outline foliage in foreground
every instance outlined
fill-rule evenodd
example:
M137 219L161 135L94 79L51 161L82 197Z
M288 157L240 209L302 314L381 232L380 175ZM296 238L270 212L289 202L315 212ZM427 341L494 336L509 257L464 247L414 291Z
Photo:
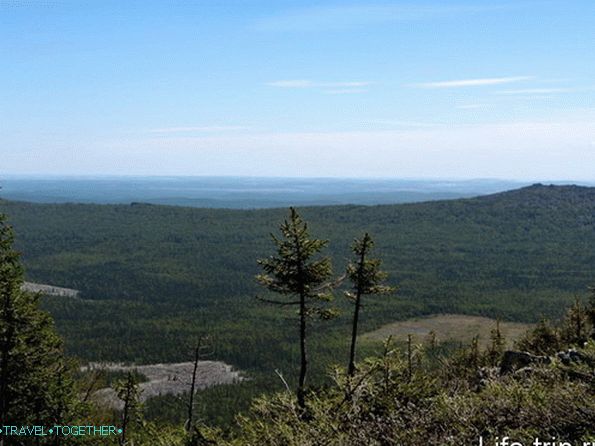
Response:
M0 426L64 422L69 419L74 403L73 383L68 362L62 353L61 340L54 330L52 317L38 309L38 296L21 290L23 275L18 253L12 249L13 237L12 228L6 224L4 217L0 213Z
M574 443L595 440L595 341L592 324L586 325L590 339L578 346L567 336L576 320L570 316L576 311L576 306L569 310L569 315L558 327L545 322L526 335L519 343L534 355L538 355L549 341L565 352L571 352L581 360L566 361L554 353L551 363L520 368L513 373L501 375L499 366L503 353L503 340L497 328L493 331L491 344L486 351L479 351L477 341L466 348L448 354L430 337L425 344L404 351L394 347L390 339L385 344L382 352L359 363L352 377L342 367L331 370L332 385L307 391L306 417L294 393L287 391L255 399L248 413L237 418L238 429L229 433L197 423L188 434L179 426L166 425L145 421L141 410L130 425L128 444L180 446L216 445L229 446L303 446L326 445L348 446L389 445L474 445L482 436L485 444L494 444L496 437L507 436L528 445L536 437L547 440L554 438ZM119 444L117 438L99 440L88 438L76 444ZM581 306L582 315L592 310ZM98 422L97 412L89 419Z
M537 355L547 338L565 351L574 352L581 360L567 362L554 355L550 364L522 368L513 373L501 375L498 367L493 366L500 362L502 341L499 332L494 331L490 348L484 352L479 352L476 344L447 357L434 354L434 346L419 346L409 352L400 352L387 341L384 352L379 357L366 359L352 378L339 368L333 371L334 385L308 394L308 417L304 417L293 396L287 392L256 400L249 415L239 417L240 432L232 438L224 439L219 432L207 429L201 430L202 440L190 444L218 444L232 446L264 445L277 446L342 445L418 445L437 444L446 445L477 444L481 436L487 444L505 436L527 444L538 438L549 441L553 438L574 443L595 440L595 339L591 339L579 347L568 341L566 336L572 325L576 306L570 309L567 317L559 327L544 323L520 341L526 346L533 342L541 347L529 352ZM548 336L543 338L543 325L548 327Z

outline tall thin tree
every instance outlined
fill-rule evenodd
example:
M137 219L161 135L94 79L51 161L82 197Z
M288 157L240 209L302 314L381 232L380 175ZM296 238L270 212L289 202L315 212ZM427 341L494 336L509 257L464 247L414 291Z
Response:
M187 431L192 431L194 420L194 411L196 391L197 381L197 374L199 362L207 357L212 355L213 353L210 343L209 337L205 336L200 336L198 339L194 349L194 355L193 368L190 385L190 388L187 405L187 419L185 427Z
M115 387L117 393L117 397L123 402L121 431L119 442L120 446L124 446L129 444L130 433L131 425L135 422L139 422L141 413L140 406L140 395L141 391L138 385L138 381L135 375L132 371L129 371L125 380L117 383Z
M354 302L354 309L352 325L352 332L350 352L348 368L348 375L352 377L356 369L355 363L356 349L360 311L362 307L362 297L365 295L382 294L386 294L395 290L395 289L382 283L386 278L387 274L380 270L381 260L369 258L370 251L373 249L374 243L370 235L366 232L361 239L356 239L352 246L352 250L355 257L354 261L349 263L347 269L347 275L352 283L352 289L345 293L346 297Z
M307 317L316 316L325 319L333 317L335 313L332 309L319 304L332 300L331 290L335 284L328 282L332 273L331 262L328 257L319 258L317 256L323 248L327 246L329 241L311 238L308 229L308 225L302 219L294 208L290 208L290 217L280 225L281 239L271 233L272 238L277 250L277 254L258 261L265 273L256 276L257 281L271 291L286 297L286 300L274 300L258 298L262 301L282 306L298 306L299 321L300 369L297 392L298 404L303 410L306 406L305 399L305 386L308 368L307 337Z

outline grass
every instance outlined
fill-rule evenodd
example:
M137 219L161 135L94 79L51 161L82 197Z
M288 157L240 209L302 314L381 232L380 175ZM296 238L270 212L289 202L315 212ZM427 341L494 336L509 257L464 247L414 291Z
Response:
M456 314L442 314L396 322L385 325L376 330L364 334L361 340L370 341L382 341L391 336L397 341L404 341L410 333L414 342L421 343L433 331L436 336L437 341L453 341L467 344L471 342L474 336L479 336L479 345L485 347L489 344L491 330L496 328L496 320L485 317ZM508 347L533 325L531 324L500 321L501 334L505 337Z

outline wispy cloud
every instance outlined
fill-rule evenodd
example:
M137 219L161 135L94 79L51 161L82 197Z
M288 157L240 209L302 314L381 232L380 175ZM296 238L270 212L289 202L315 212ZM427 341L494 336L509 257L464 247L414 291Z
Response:
M410 121L390 119L378 119L370 121L373 124L377 124L385 126L399 127L408 128L430 128L445 125L442 123L428 122L414 121Z
M371 86L372 82L366 81L349 81L323 82L304 79L291 79L289 80L280 80L269 82L265 85L278 88L291 89L314 89L318 90L324 94L331 95L360 94L368 91L365 87Z
M534 76L510 76L506 77L482 78L453 80L419 83L412 85L419 88L437 89L446 88L457 88L472 87L498 85L526 81L534 79Z
M502 95L532 95L537 94L541 95L545 94L568 93L576 91L570 88L529 88L527 89L522 89L506 90L495 92L495 94Z
M310 88L313 86L313 82L309 80L279 80L277 81L268 82L267 85L276 87L287 88Z
M359 88L369 86L372 82L364 81L353 81L331 82L318 82L310 80L300 79L293 79L291 80L280 80L269 82L266 85L282 88L343 88L341 89L350 88Z
M365 89L361 89L355 88L353 89L339 89L323 90L324 95L325 94L333 95L354 94L358 94L365 93L369 90Z
M223 125L219 126L215 125L216 126L197 126L175 127L169 127L150 129L149 132L159 134L185 133L194 132L202 132L206 133L215 132L238 131L245 130L249 130L251 127L243 126L227 126Z

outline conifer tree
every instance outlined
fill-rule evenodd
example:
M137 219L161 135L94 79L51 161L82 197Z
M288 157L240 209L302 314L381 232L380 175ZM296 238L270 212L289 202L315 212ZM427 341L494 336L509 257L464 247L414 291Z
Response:
M500 328L500 321L498 318L496 321L496 327L490 331L490 337L491 343L487 351L487 359L490 365L495 366L498 364L505 350L506 342Z
M528 332L516 342L516 347L521 350L541 355L552 355L559 351L563 347L558 329L550 324L546 319L542 319L537 325L536 327Z
M140 395L141 391L138 385L137 379L135 375L132 371L128 371L126 380L116 383L115 388L118 398L123 402L121 430L119 443L122 446L129 444L130 432L132 424L137 423L142 421L142 414L140 402Z
M574 303L568 310L562 325L561 333L564 341L570 344L581 344L587 340L588 334L589 312L587 307L583 306L580 300L576 298Z
M328 245L328 241L310 237L307 224L302 219L294 208L290 208L290 217L280 225L281 239L271 233L272 238L277 250L277 254L258 261L265 273L256 276L258 282L269 290L287 298L279 301L260 298L262 301L282 306L298 306L299 324L300 359L300 370L297 392L297 398L300 408L305 409L305 388L308 366L308 358L306 341L307 335L307 318L315 316L324 319L332 318L335 314L333 310L323 306L322 303L332 300L331 290L334 285L328 282L332 273L331 262L328 257L316 258L321 250Z
M387 294L394 290L394 289L381 283L387 278L386 273L380 270L381 259L372 259L368 257L374 245L372 238L367 232L361 239L355 241L351 247L356 259L347 266L347 275L353 285L351 290L345 293L347 298L354 301L354 309L352 327L352 334L349 361L348 370L348 375L352 376L355 371L355 357L359 318L361 308L362 304L361 300L364 295L383 294Z
M38 308L38 295L23 291L23 273L18 254L13 248L13 233L4 216L0 214L0 425L13 425L66 423L69 409L74 402L74 395L70 369L63 356L61 341L54 329L51 317ZM4 445L4 439L0 436L0 445Z

